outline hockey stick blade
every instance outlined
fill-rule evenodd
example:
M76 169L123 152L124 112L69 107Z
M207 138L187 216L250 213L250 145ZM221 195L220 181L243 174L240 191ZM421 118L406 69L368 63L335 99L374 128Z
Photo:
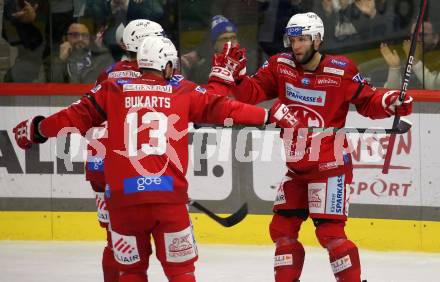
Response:
M248 208L247 203L243 204L240 208L239 210L229 216L225 217L224 218L217 215L202 205L198 202L194 201L190 201L190 205L203 212L212 219L221 225L225 227L231 227L239 223L240 222L247 216L248 212Z
M397 126L396 127L397 131L396 134L402 134L407 132L411 129L412 125L412 123L408 120L404 118L401 117Z

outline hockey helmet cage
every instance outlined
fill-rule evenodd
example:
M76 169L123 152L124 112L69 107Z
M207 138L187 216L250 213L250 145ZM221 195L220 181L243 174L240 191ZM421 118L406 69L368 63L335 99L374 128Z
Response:
M142 42L139 47L137 54L137 61L139 69L144 68L153 69L161 71L164 70L168 62L172 63L174 69L177 69L178 58L178 54L176 49L174 45L171 40L165 37L147 36Z
M316 14L312 12L308 12L306 13L301 13L293 15L288 22L285 28L285 32L283 40L284 42L284 47L290 47L291 45L289 38L302 35L311 35L313 41L319 34L321 41L323 41L324 35L324 27L322 19Z
M153 21L142 19L137 19L139 20L134 20L128 23L124 30L123 35L123 42L127 51L137 52L140 45L142 41L145 37L152 36L164 36L164 31L161 25Z

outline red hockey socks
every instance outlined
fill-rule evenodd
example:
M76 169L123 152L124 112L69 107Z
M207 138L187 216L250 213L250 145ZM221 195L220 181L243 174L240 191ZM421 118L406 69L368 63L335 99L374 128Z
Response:
M121 272L119 279L119 282L148 282L147 275L144 273L146 272L132 273L127 273Z
M104 278L104 282L118 282L119 280L119 272L117 263L114 258L114 255L112 249L108 246L106 246L103 251L102 264L103 274Z
M181 274L176 276L170 277L168 277L169 281L170 282L196 282L196 280L194 274L195 273L184 273L186 274Z
M335 244L329 244L328 249L330 260L331 266L334 274L338 282L360 282L361 270L360 261L359 256L358 249L354 243L349 240L344 239L340 239L335 242Z
M300 276L303 268L305 252L302 244L295 239L285 238L281 238L277 240L276 245L275 257L274 261L275 279L276 282L289 282L296 281Z

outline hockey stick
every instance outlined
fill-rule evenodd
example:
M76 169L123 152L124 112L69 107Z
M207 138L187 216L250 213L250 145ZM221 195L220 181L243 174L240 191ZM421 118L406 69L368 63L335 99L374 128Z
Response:
M412 67L414 59L414 55L416 48L417 35L420 31L422 24L427 3L427 0L421 0L420 4L420 8L415 27L414 31L412 35L410 48L405 68L405 72L402 83L398 100L403 103L407 90L407 89L412 72ZM382 170L382 174L388 174L394 147L396 136L396 134L391 134L389 140ZM396 114L393 123L392 129L397 128L401 119L399 115Z
M412 123L405 119L401 118L395 127L389 129L375 128L353 128L349 127L345 128L323 127L309 127L307 132L316 133L324 132L328 132L359 133L394 134L403 134L409 131L412 125ZM209 124L194 124L195 129L206 127L206 128L229 129L242 129L249 128L261 130L273 130L277 128L270 126L248 126L242 125L224 126L220 126Z
M203 212L212 219L221 225L225 227L230 227L235 225L242 221L246 216L248 214L248 210L247 203L243 204L240 208L239 210L227 217L223 218L217 215L202 205L198 202L193 200L190 200L189 205L190 205Z

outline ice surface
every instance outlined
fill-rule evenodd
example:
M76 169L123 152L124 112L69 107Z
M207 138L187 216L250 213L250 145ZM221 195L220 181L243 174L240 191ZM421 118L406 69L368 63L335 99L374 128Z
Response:
M0 281L15 282L89 282L102 281L102 277L100 261L104 242L46 242L0 241ZM273 281L273 247L267 246L199 245L199 260L196 265L196 274L198 282L260 282ZM418 253L375 252L360 250L363 272L363 279L368 279L368 282L440 282L440 254ZM306 257L301 282L331 282L335 281L332 275L325 250L317 248L306 248ZM154 256L150 259L149 281L154 282L166 281L160 265Z

